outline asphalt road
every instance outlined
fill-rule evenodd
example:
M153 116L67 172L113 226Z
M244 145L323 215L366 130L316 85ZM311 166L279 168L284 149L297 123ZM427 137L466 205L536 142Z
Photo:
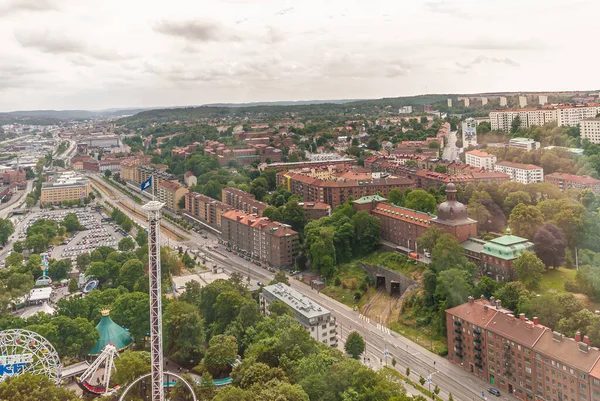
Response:
M322 306L330 310L335 317L338 325L338 334L343 340L352 331L358 331L367 343L367 358L371 359L372 366L385 364L384 349L389 350L388 365L395 357L398 371L404 372L407 366L410 367L412 380L418 381L421 376L425 378L431 375L432 380L431 389L437 384L441 388L440 396L446 400L450 392L457 401L483 400L482 391L489 400L487 390L491 386L465 370L449 362L445 359L414 343L402 336L362 316L351 308L312 289L307 285L295 279L290 279L291 286ZM226 251L223 246L217 245L217 237L205 231L206 239L194 232L186 232L171 224L167 223L170 228L191 239L182 242L170 241L171 246L183 246L189 249L199 249L207 255L207 265L216 264L230 272L238 272L254 281L266 284L273 278L274 274ZM133 200L121 194L119 201L134 204ZM513 397L503 393L499 400L518 400ZM134 216L129 216L145 227L147 223Z
M5 204L2 204L2 209L0 209L0 218L5 218L25 200L26 195L30 193L33 187L33 180L28 180L27 185L25 191L18 191L18 193L12 197L10 201Z
M457 135L457 131L451 131L448 137L448 142L444 148L443 155L443 159L446 160L455 161L459 157L460 149L456 147Z

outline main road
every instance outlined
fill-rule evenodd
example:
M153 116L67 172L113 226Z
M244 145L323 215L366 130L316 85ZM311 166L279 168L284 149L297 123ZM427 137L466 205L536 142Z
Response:
M351 331L357 331L363 336L367 345L366 356L371 359L370 366L390 364L393 357L397 362L396 368L403 373L408 366L411 372L410 379L418 382L419 377L432 378L431 389L438 385L441 391L440 396L445 400L451 392L454 400L471 401L483 399L482 392L487 398L487 389L490 385L474 376L462 368L451 363L421 346L365 317L353 309L311 288L299 280L290 279L291 286L322 306L330 310L335 317L338 325L338 334L343 341ZM237 272L257 282L267 283L273 278L274 274L226 251L222 245L218 245L216 236L205 231L206 238L192 231L188 232L163 220L168 228L189 239L181 241L170 240L170 246L183 246L187 249L198 249L205 253L208 259L207 264L215 264L232 272ZM139 216L130 212L130 208L121 208L125 213L143 226L147 225ZM132 206L136 203L124 194L119 192L114 186L112 190L120 193L119 203L126 203ZM503 393L501 400L518 400L511 396ZM108 201L115 206L120 206L113 200ZM384 356L384 350L388 350L388 358ZM429 387L427 382L424 387Z

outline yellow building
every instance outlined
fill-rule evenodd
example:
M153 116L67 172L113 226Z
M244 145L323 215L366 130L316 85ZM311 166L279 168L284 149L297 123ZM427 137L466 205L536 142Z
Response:
M165 203L165 208L171 211L175 211L180 209L178 206L179 202L185 195L188 191L188 189L180 185L179 183L171 181L160 181L157 187L156 195L158 201Z
M42 185L40 201L41 205L58 204L64 201L76 201L88 196L90 192L90 185L88 179L78 175L72 171L67 171L53 177Z

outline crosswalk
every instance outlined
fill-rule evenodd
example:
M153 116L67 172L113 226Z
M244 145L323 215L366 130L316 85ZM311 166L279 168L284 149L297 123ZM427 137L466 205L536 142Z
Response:
M377 329L382 331L387 334L391 334L391 332L389 328L382 325L378 323L377 324Z
M359 318L364 321L368 323L372 322L370 320L367 316L366 316L362 314L359 314Z

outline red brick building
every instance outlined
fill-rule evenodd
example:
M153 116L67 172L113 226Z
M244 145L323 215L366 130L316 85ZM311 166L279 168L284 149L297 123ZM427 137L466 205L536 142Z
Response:
M549 174L545 176L545 182L552 184L562 192L572 189L577 190L589 189L595 193L600 195L600 180L587 176L583 176L554 172L556 173Z
M231 209L231 206L207 196L196 192L187 192L185 195L185 206L184 215L193 221L196 220L215 228L215 229L221 230L221 217L223 213Z
M239 211L232 210L222 214L221 218L222 226L222 239L230 247L237 252L241 252L256 260L277 268L293 267L299 248L299 238L298 233L285 224L271 221L267 218L244 213Z
M331 215L332 210L331 206L325 203L319 202L299 202L299 204L304 210L306 218L310 220L317 220L323 217L326 217Z
M254 195L236 188L227 187L222 189L222 198L223 202L235 209L251 214L255 214L262 216L264 209L269 206L265 203L257 200Z
M282 185L289 191L301 196L305 202L322 202L334 207L344 203L351 197L357 199L362 197L380 193L384 197L388 195L390 190L396 188L403 190L413 187L413 181L407 178L373 174L368 179L364 174L356 178L346 178L333 174L328 175L324 174L321 179L307 171L294 170L279 172L276 177L277 185Z
M19 169L17 170L7 170L0 174L0 184L5 185L19 184L26 181L26 171L23 169Z
M510 176L501 172L487 171L472 171L456 174L450 174L442 173L426 170L419 170L414 175L417 188L419 188L427 190L431 188L439 189L442 185L448 185L449 183L460 184L464 186L470 183L488 183L486 184L496 183L501 184L510 180Z
M437 226L453 236L461 243L472 237L477 237L477 221L468 217L466 206L456 200L456 187L453 183L449 183L446 188L447 200L439 205L437 216L432 219L431 223Z
M522 314L516 316L509 310L502 308L500 300L474 299L470 296L468 302L450 309L446 310L446 319L448 346L448 360L458 365L504 392L525 400L578 401L600 401L600 350L591 346L588 338L578 333L571 339L544 326L534 316L531 321Z

